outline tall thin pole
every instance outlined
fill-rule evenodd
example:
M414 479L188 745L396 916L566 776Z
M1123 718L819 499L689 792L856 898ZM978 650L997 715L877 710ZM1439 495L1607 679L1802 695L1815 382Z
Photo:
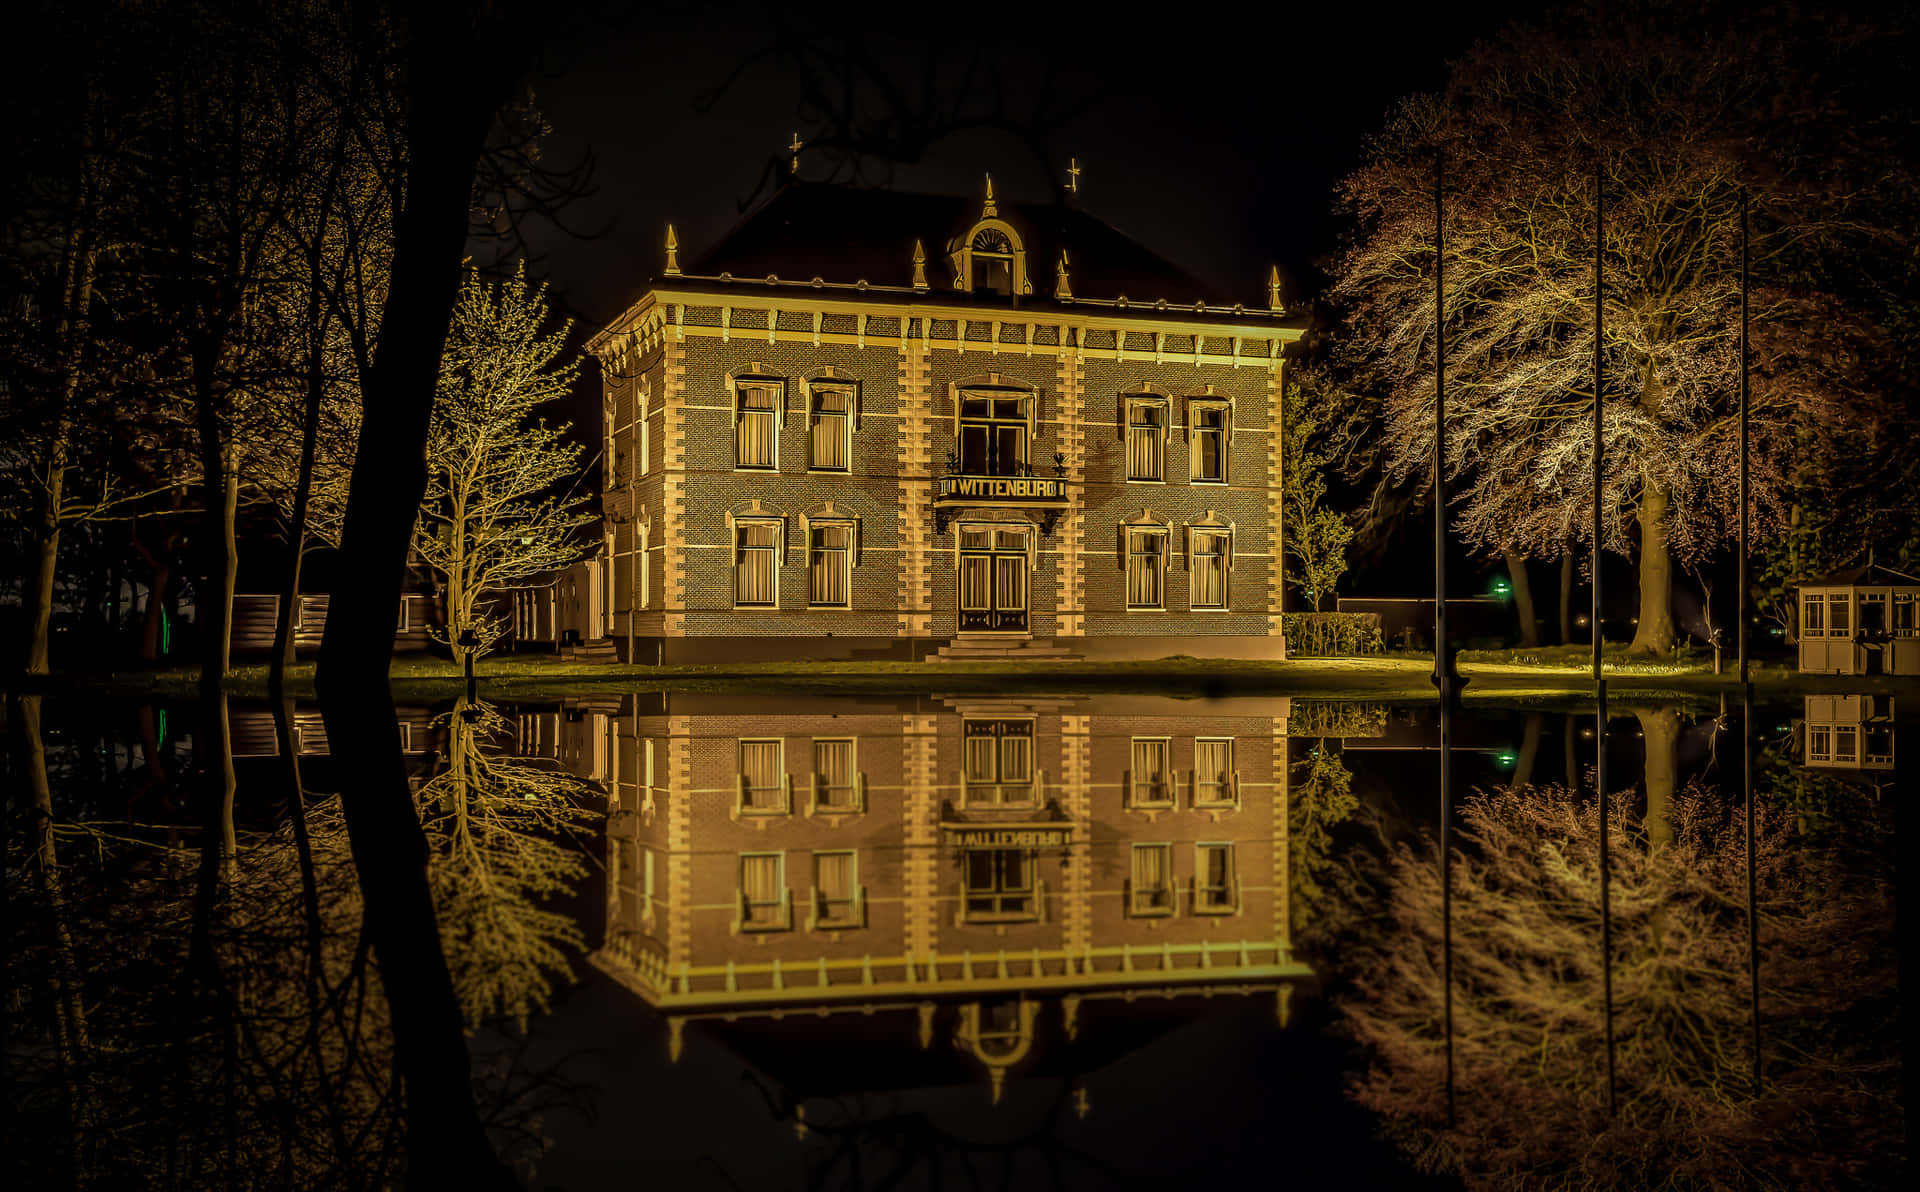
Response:
M1750 428L1749 351L1750 231L1748 191L1743 186L1740 193L1741 246L1740 290L1738 447L1739 451L1738 578L1738 622L1739 679L1743 685L1749 683L1750 496L1749 432Z
M1595 149L1594 327L1594 399L1593 403L1592 544L1592 674L1597 702L1596 719L1597 754L1596 777L1599 805L1599 861L1602 949L1603 1021L1607 1078L1607 1104L1610 1117L1617 1112L1617 1092L1610 902L1610 812L1607 769L1608 719L1606 687L1602 665L1602 563L1604 322L1603 297L1603 203L1604 181L1603 156Z
M1456 1096L1452 970L1450 851L1451 796L1450 791L1450 747L1452 702L1458 693L1448 643L1446 620L1445 343L1443 152L1436 148L1434 171L1436 363L1433 475L1435 585L1434 680L1440 699L1439 793L1440 797L1440 876L1442 888L1443 950L1442 961L1447 1123L1450 1130L1456 1123Z

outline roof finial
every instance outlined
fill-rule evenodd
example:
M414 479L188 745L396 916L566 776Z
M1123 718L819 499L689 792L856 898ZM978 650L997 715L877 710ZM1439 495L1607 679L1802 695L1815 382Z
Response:
M797 174L798 166L798 154L805 144L795 131L792 135L791 142L788 147L792 155L789 172Z
M912 262L913 266L912 285L915 290L926 291L929 287L925 270L926 258L923 241L916 239Z
M664 273L668 276L678 276L681 272L677 259L678 241L673 225L670 222L667 226L666 239L666 263Z
M1271 266L1267 285L1269 310L1283 315L1287 312L1281 293L1281 282L1277 266Z
M997 209L990 172L986 177L986 190L982 218L997 218Z
M1053 298L1060 300L1064 300L1073 298L1070 285L1069 270L1070 262L1066 251L1062 250L1057 267L1057 278Z
M1067 173L1069 177L1068 186L1069 193L1077 195L1078 189L1078 179L1082 171L1077 164L1077 158L1070 158L1070 165Z

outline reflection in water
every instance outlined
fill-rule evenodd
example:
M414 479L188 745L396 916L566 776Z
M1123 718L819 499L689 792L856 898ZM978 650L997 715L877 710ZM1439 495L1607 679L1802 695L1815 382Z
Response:
M1607 1115L1596 800L1532 778L1592 771L1592 715L1457 713L1452 921L1458 1124L1444 1126L1440 890L1433 836L1437 728L1430 710L1268 698L1191 701L1143 696L774 697L660 693L400 710L399 735L426 844L426 877L493 1147L547 1186L630 1183L635 1162L658 1166L664 1186L954 1186L1006 1169L1013 1187L1110 1187L1227 1174L1284 1150L1295 1169L1373 1187L1414 1178L1398 1155L1479 1186L1819 1186L1879 1180L1900 1152L1888 801L1852 772L1890 774L1889 702L1808 701L1804 723L1762 750L1755 821L1763 1080L1755 1090L1747 971L1745 830L1736 751L1676 708L1614 709L1609 872L1619 1110ZM64 1182L254 1187L392 1186L404 1178L406 1128L391 1027L335 778L339 750L313 707L86 709L13 700L9 854L12 1153ZM1853 768L1837 769L1841 725L1854 725Z
M1354 1091L1424 1168L1463 1175L1472 1187L1879 1187L1899 1167L1902 1140L1890 809L1860 787L1831 784L1819 793L1820 818L1801 815L1806 793L1762 788L1752 816L1757 953L1749 956L1747 810L1702 777L1680 784L1675 773L1680 720L1675 710L1635 710L1647 755L1639 791L1613 789L1604 836L1599 801L1558 786L1483 787L1460 804L1454 839L1452 905L1457 1120L1448 1128L1442 1091L1447 1053L1441 1023L1442 889L1432 836L1397 844L1368 875L1384 912L1338 940L1343 968L1339 1012L1370 1060ZM1605 1019L1601 845L1607 838L1614 1017ZM1604 1035L1610 1025L1616 1042L1618 1109L1609 1115ZM1756 959L1760 976L1757 1064L1748 967Z

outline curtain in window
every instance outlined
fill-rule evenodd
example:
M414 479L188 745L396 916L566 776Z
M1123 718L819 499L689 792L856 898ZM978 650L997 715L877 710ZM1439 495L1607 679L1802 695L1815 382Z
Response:
M1204 906L1214 908L1230 906L1233 898L1232 845L1205 845L1200 847L1199 882L1200 903Z
M851 802L853 782L853 742L846 740L820 740L813 743L813 769L823 802L829 805L843 805Z
M1192 464L1191 478L1205 480L1225 480L1226 426L1227 411L1219 407L1202 407L1192 411L1195 422L1195 448Z
M1135 803L1166 802L1170 793L1167 785L1168 753L1168 742L1160 739L1134 740L1132 744L1132 798Z
M1129 402L1127 439L1128 479L1133 480L1163 480L1164 452L1164 405L1148 402Z
M848 467L848 393L840 390L821 390L814 395L814 409L811 421L811 466L816 469L843 470Z
M1231 740L1203 740L1196 740L1194 770L1197 801L1204 803L1226 802L1232 798L1231 776L1233 765Z
M971 611L978 611L990 608L990 581L992 558L986 555L962 555L960 563L961 609Z
M1127 537L1128 545L1127 606L1134 608L1160 608L1165 603L1162 588L1163 572L1162 564L1165 547L1165 534L1157 531L1129 530Z
M821 899L827 903L850 902L854 895L853 867L854 859L852 853L816 853L815 858L815 887Z
M747 906L746 922L757 925L774 925L781 921L781 899L784 884L781 871L783 858L778 855L750 855L741 858L741 887Z
M742 605L772 605L775 601L776 556L779 528L776 523L743 523L737 527L736 589L735 602Z
M1198 608L1226 608L1228 600L1228 534L1195 530L1192 536L1192 556L1190 563L1192 578L1192 606Z
M810 602L815 605L844 606L848 604L848 579L851 527L843 525L818 525L811 529L809 568Z
M1033 750L1031 736L1010 734L1000 737L999 746L999 778L1002 783L1027 783L1033 779Z
M774 390L769 387L743 387L739 389L736 428L736 465L742 467L775 467L774 448Z
M1136 909L1164 909L1169 903L1170 883L1169 845L1135 845L1132 850L1132 894Z
M782 775L781 744L778 740L762 741L741 741L740 746L740 771L745 779L747 806L758 808L778 807Z
M1026 561L1024 555L999 554L994 557L996 608L1003 611L1025 609Z

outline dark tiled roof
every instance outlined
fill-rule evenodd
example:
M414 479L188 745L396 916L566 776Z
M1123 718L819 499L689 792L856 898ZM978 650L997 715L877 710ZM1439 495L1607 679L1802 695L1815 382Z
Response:
M755 279L773 274L790 281L819 277L828 282L902 286L911 284L914 242L923 241L927 257L926 276L933 292L951 291L952 275L947 259L948 241L965 234L981 217L983 198L861 189L825 183L791 182L751 212L716 245L684 267L687 274ZM1146 305L1161 299L1181 307L1205 300L1212 307L1238 300L1252 306L1258 295L1223 295L1105 222L1070 206L1000 201L998 216L1013 226L1023 239L1034 298L1051 296L1061 249L1070 257L1070 285L1076 298L1127 299Z
M1845 569L1824 577L1806 579L1799 582L1802 587L1842 586L1907 586L1920 584L1920 579L1877 563L1870 563Z

